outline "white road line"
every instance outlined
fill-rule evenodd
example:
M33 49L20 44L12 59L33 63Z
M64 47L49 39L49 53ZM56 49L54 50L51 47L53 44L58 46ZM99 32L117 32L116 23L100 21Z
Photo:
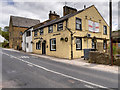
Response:
M24 60L11 55L13 57L16 59L17 59L25 63L30 64L36 67L40 68L49 72L51 72L62 76L76 80L84 83L89 84L93 86L95 86L101 88L109 88L101 85L95 84L91 82L86 81L81 79L76 78L72 76L65 74L55 71L51 70L39 65L35 64L32 63ZM9 55L5 53L3 53L6 55Z
M27 64L28 66L33 67L33 65L31 64Z
M93 86L87 85L83 85L86 86L88 88L95 88Z

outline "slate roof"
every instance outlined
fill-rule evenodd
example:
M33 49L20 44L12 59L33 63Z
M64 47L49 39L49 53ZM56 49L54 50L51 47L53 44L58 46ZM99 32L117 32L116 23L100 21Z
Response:
M11 16L10 18L12 21L13 26L22 27L28 28L37 24L40 23L40 20L27 18L23 17L15 16Z
M63 17L56 19L53 20L48 22L45 24L33 30L34 31L47 26L60 22L65 20L81 12L95 5L91 5L91 6L85 9L80 10L77 12L63 16Z

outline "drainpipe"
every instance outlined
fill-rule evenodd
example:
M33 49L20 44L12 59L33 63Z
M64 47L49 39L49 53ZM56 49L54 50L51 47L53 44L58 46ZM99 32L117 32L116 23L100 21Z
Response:
M71 33L71 59L73 59L73 42L72 44L73 38L73 34L75 33L72 33L71 29L70 29L66 26L65 26L67 30Z

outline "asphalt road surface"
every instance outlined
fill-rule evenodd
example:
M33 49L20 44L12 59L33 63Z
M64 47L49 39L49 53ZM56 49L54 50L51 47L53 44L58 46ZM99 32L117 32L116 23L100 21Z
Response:
M85 68L83 67L66 64L50 60L49 59L32 56L26 53L7 50L2 49L2 50L0 53L1 55L2 53L2 87L5 88L90 88L94 89L99 88L97 89L106 88L108 89L113 88L118 88L118 74L101 71Z

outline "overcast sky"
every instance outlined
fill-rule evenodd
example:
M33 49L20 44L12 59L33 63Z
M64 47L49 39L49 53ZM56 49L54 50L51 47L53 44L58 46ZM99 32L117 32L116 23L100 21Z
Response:
M10 15L25 17L35 19L39 19L41 22L48 19L48 15L50 10L54 11L62 17L63 15L63 6L65 5L65 1L67 2L66 5L72 7L77 8L77 10L79 10L83 9L83 8L85 4L88 8L88 6L95 5L95 6L101 14L105 20L108 24L109 26L109 3L108 1L110 0L95 0L93 1L95 2L91 2L94 0L86 0L87 1L89 2L85 2L85 0L55 0L56 1L50 0L2 0L0 3L0 27L9 26L9 23ZM113 22L112 20L113 26L113 30L117 30L118 28L118 1L120 0L113 0Z

